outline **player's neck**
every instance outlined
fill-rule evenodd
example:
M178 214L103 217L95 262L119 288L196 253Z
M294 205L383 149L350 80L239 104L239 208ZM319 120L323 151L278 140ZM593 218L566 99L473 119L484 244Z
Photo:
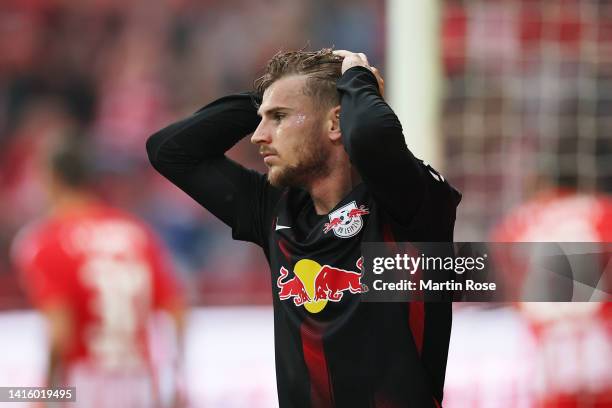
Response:
M91 194L79 191L65 190L60 194L56 195L53 200L52 207L52 213L56 215L60 215L66 213L77 212L81 209L85 208L96 201Z
M313 181L308 188L310 194L317 214L321 215L328 214L361 180L357 172L350 165L337 168L331 171L330 175Z

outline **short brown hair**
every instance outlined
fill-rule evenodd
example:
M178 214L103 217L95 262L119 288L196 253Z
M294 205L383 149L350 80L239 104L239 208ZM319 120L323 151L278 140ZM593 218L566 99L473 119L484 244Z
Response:
M91 153L91 148L86 139L87 135L80 134L75 132L64 136L59 142L51 147L48 157L48 166L52 175L64 185L73 189L84 189L91 186L94 174L94 158Z
M307 75L307 79L304 92L326 106L334 106L340 104L339 96L336 86L336 82L341 76L342 57L334 54L331 48L325 48L317 51L303 51L305 50L280 52L274 55L267 65L264 75L257 79L254 84L256 90L261 96L272 83L283 77L291 75Z

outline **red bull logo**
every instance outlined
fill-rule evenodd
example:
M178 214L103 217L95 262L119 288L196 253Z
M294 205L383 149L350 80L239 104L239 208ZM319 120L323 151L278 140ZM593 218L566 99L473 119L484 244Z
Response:
M311 301L307 293L301 280L299 280L297 276L283 282L283 279L288 276L288 272L286 268L282 267L281 266L280 275L277 281L277 285L280 289L279 293L279 297L282 301L293 297L294 305L299 306L306 302Z
M369 210L363 205L357 207L355 200L328 215L330 220L328 223L325 223L323 231L326 235L329 231L333 231L335 235L341 238L348 238L356 235L361 229L363 225L363 221L362 216L369 214Z
M339 302L347 291L353 294L364 293L366 288L360 283L363 258L361 258L355 263L360 272L356 272L333 267L329 265L319 265L316 261L305 259L298 261L294 268L295 276L287 280L288 270L282 266L277 282L279 298L283 300L292 299L296 306L303 306L311 313L318 313L325 307L328 301Z

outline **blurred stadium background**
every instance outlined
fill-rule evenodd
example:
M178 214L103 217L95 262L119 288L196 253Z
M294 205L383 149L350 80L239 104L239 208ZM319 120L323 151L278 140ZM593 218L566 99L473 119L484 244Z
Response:
M582 192L602 194L612 193L612 2L604 0L508 0L386 1L164 0L152 1L86 0L2 0L0 8L0 304L0 386L42 384L45 367L44 323L29 305L8 256L11 241L20 227L45 213L46 199L38 171L40 152L75 124L83 128L95 147L98 192L111 203L135 213L153 225L171 249L193 306L187 338L186 386L193 406L230 407L268 407L276 405L273 358L271 298L267 265L256 247L232 241L228 229L153 171L147 160L143 142L151 132L224 94L248 89L271 55L280 49L334 47L362 51L386 76L392 106L398 110L414 153L433 163L464 195L456 226L456 241L486 241L508 212L558 180L571 180ZM575 306L544 344L522 310L512 305L457 305L450 351L444 407L612 407L612 330L610 322L583 317ZM233 157L248 166L264 170L255 150L245 141L231 151ZM558 399L545 405L543 399L558 394L583 395L582 400ZM416 76L420 69L425 69L426 81Z

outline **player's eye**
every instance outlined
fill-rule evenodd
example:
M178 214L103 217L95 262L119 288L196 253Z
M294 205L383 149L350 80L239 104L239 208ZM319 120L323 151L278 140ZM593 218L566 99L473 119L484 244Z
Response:
M287 115L285 114L280 112L276 112L275 114L274 112L273 119L274 121L279 122Z

